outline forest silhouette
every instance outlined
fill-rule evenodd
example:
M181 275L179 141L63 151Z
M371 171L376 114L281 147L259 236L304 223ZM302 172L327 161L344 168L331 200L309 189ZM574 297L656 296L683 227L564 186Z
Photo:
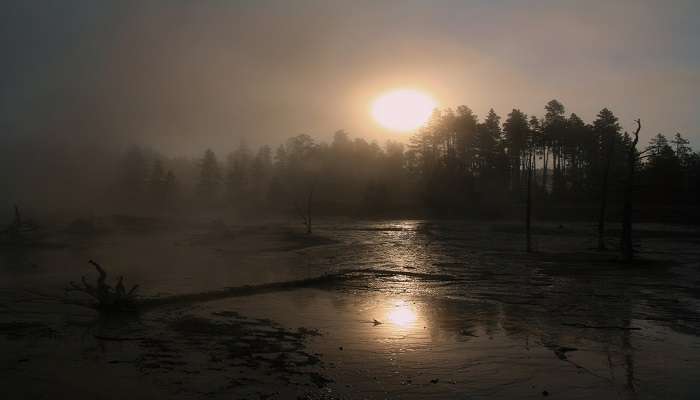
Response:
M233 214L244 216L252 211L297 214L304 219L312 213L319 215L520 218L527 203L528 171L532 171L532 215L545 219L563 218L595 221L599 219L601 198L606 202L603 218L616 218L621 215L626 182L635 179L630 191L635 218L650 221L697 222L699 216L695 207L700 199L700 155L694 152L679 132L670 138L660 133L652 137L646 147L630 151L632 136L622 131L617 117L607 108L602 109L592 123L586 123L574 113L568 114L560 102L553 100L546 104L544 117L530 116L515 108L504 119L491 109L481 121L467 105L449 109L436 109L428 122L411 136L408 144L389 140L384 146L351 136L343 130L336 131L330 143L319 142L305 133L292 137L275 149L266 145L254 150L243 141L233 151L207 149L200 159L171 158L147 148L135 146L129 149L110 188L128 209L175 213L206 209L229 208ZM630 157L635 157L636 166L630 176L628 166Z

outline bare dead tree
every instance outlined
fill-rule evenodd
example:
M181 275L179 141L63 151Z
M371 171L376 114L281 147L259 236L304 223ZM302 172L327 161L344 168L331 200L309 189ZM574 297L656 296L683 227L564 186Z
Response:
M305 204L302 204L299 202L296 203L296 210L303 222L306 229L306 234L312 234L312 215L313 197L315 189L315 180L312 180L308 186L305 195Z
M621 244L621 248L623 259L628 262L633 260L634 252L632 240L632 193L634 182L635 171L639 155L636 148L639 138L639 133L641 129L641 119L636 119L637 127L634 133L634 138L628 148L627 163L627 177L624 189L624 197Z
M608 182L614 150L615 138L610 134L608 141L608 150L606 156L601 188L601 201L598 225L598 250L601 251L606 249L605 240L605 221L607 209Z
M0 235L4 235L8 238L10 243L19 244L29 241L33 238L35 239L39 229L37 225L31 221L23 219L18 206L14 205L14 218L12 222L6 226L6 228L0 231Z

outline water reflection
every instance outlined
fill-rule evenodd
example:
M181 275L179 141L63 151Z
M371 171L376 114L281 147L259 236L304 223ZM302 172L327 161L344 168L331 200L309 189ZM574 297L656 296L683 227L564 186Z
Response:
M367 269L378 273L362 274L338 287L292 291L212 302L197 308L207 319L213 311L235 311L245 315L274 320L292 329L303 327L318 329L325 334L310 342L329 365L337 365L331 377L361 393L388 393L385 397L444 398L459 395L487 398L541 397L542 390L565 397L616 399L627 393L632 398L637 395L679 398L699 397L695 373L700 365L698 331L697 295L678 291L690 285L659 269L629 272L609 263L550 258L541 253L536 260L506 251L514 237L474 227L405 221L378 225L343 226L329 234L341 244L309 248L299 252L271 252L242 257L236 252L214 253L205 247L172 246L172 236L119 238L119 244L88 250L116 267L134 265L126 274L154 292L162 290L188 292L218 287L224 282L256 283L299 278L327 272L330 268ZM86 254L62 252L41 265L71 266L70 276L56 274L60 284L83 273ZM33 272L23 254L0 254L0 282L5 268ZM133 254L159 254L153 260L133 262ZM693 336L682 335L658 325L686 328ZM211 265L206 274L192 272L191 265ZM172 273L162 275L165 267L188 279L176 279ZM488 250L496 244L506 249ZM160 268L139 269L151 264ZM694 272L689 282L698 280Z
M396 327L403 329L409 329L414 326L417 320L417 313L412 305L404 300L396 300L391 302L391 307L388 312L387 319L390 323Z

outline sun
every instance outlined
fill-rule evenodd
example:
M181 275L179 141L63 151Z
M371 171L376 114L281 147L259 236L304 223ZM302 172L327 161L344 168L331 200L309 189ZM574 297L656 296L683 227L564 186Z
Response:
M426 123L432 112L437 107L437 102L429 95L418 90L410 89L396 89L386 92L381 95L372 103L371 114L376 121L385 128L393 131L402 132L407 132L415 130Z

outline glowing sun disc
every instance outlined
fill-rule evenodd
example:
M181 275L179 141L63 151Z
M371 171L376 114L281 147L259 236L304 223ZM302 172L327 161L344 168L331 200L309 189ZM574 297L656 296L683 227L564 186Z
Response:
M425 93L417 90L409 89L398 89L384 93L372 103L371 112L374 119L382 126L390 130L401 132L406 132L414 130L425 124L433 111L437 105L436 101L432 97Z

